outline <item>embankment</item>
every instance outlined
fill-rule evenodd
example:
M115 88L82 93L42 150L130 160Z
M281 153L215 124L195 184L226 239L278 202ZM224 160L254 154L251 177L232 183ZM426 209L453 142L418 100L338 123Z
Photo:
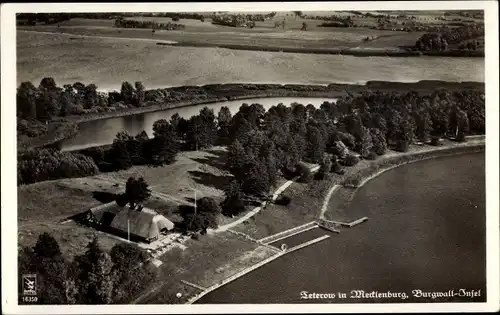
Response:
M422 93L432 93L435 89L442 88L451 91L466 89L479 89L484 91L484 83L478 82L451 82L422 80L424 81L411 82L369 81L365 84L348 84L334 83L327 85L274 84L247 84L243 83L233 84L216 84L200 86L184 86L161 89L167 96L164 102L146 102L145 106L116 109L103 108L101 112L89 113L81 115L75 115L64 117L68 124L78 124L84 122L153 112L176 108L234 100L241 100L259 98L282 97L304 97L337 98L352 94L375 91L393 91L403 93L411 91ZM49 128L49 132L42 137L30 139L26 142L26 146L37 147L47 146L74 136L77 131L77 126L70 128Z

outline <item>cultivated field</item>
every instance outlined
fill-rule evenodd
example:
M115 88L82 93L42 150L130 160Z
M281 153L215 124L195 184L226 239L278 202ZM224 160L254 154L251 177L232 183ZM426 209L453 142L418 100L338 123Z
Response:
M79 39L71 39L72 35L48 34L18 31L17 36L17 80L19 85L22 81L32 81L36 86L43 77L53 77L59 85L72 84L78 81L88 84L93 83L101 89L118 89L123 81L142 81L146 88L166 87L170 86L244 82L253 83L285 83L326 84L334 82L364 82L371 80L404 81L433 80L460 81L475 81L484 82L484 58L465 58L411 57L402 58L342 56L232 50L217 48L171 47L156 45L155 41L142 39L100 38L86 37Z

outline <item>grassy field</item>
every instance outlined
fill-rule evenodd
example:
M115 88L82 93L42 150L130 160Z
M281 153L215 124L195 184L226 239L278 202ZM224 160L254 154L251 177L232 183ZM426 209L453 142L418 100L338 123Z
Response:
M215 148L210 152L183 152L178 155L176 163L162 167L152 168L144 166L135 166L128 170L111 173L103 173L95 176L80 178L64 179L42 182L18 187L18 209L19 245L32 246L39 234L48 231L54 234L57 239L62 241L61 246L70 257L83 249L85 245L91 240L95 231L78 226L73 223L59 224L69 217L85 211L102 203L94 198L94 192L120 193L124 192L126 180L131 176L144 177L149 184L152 190L159 193L145 202L145 206L155 209L175 222L180 220L177 211L178 204L191 203L194 196L193 188L197 190L197 198L209 196L221 201L223 197L222 189L230 179L230 175L222 169L225 152L222 148ZM119 240L102 233L103 242L110 247ZM220 223L224 223L226 219L222 218ZM70 237L63 236L71 232ZM69 239L73 243L66 243Z
M299 183L294 183L286 190L284 194L292 198L292 202L287 206L273 204L269 204L266 208L248 220L234 228L233 230L247 234L257 239L272 235L277 233L312 221L318 218L323 201L323 197L325 196L333 178L329 180L313 181L309 184Z
M229 233L223 233L215 235L206 235L195 241L191 240L186 244L187 248L183 250L178 249L170 251L161 257L163 263L159 269L159 280L155 283L137 299L136 304L169 304L184 303L192 296L201 291L185 285L180 280L188 281L206 287L210 286L223 279L272 255L275 252L265 247L244 241ZM176 297L176 293L182 293L181 299Z

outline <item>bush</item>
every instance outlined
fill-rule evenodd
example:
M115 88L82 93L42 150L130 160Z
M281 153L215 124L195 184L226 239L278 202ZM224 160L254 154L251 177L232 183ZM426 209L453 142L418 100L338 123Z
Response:
M303 164L298 164L296 168L296 173L300 176L298 181L303 183L307 183L311 181L312 179L312 173L309 167Z
M436 146L441 146L443 144L439 137L432 137L431 140L431 145Z
M407 152L409 148L409 141L401 140L396 143L396 145L395 150L399 152Z
M360 160L357 156L350 154L343 160L343 165L346 166L354 166L358 164Z
M280 205L286 206L290 204L291 202L291 198L289 196L283 195L277 199L275 200L275 204Z
M460 142L464 142L466 141L465 134L466 133L460 132L459 132L456 138L456 141Z
M179 16L174 16L173 18L172 16L172 21L177 22L181 19L180 18Z
M41 135L46 134L48 130L47 126L39 121L32 119L27 120L23 119L18 119L17 124L17 131L19 135L26 135L29 137L37 137Z
M332 172L333 172L337 174L341 175L345 174L345 171L340 164L337 164L332 167Z
M373 151L369 153L366 157L367 160L376 160L378 155L374 152Z

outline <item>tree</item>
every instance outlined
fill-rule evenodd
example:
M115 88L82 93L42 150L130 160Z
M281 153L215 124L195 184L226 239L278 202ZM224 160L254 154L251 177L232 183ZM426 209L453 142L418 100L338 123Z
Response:
M265 172L267 175L268 181L268 185L271 187L276 185L278 179L279 173L279 163L277 157L277 152L274 143L268 140L260 147L259 160L263 161L263 165L265 165Z
M245 149L241 143L236 139L229 147L226 162L226 166L229 171L234 175L236 179L243 179L243 175L244 167L249 161L248 156Z
M212 111L205 107L207 110L203 109L200 111L200 115L196 115L191 117L188 122L187 132L186 137L186 143L190 149L195 150L203 149L211 147L214 144L217 130L216 131L215 117Z
M316 175L316 179L321 180L325 178L327 174L331 171L332 166L332 162L330 158L324 158L320 165L320 167Z
M29 274L33 273L37 274L38 303L43 304L67 304L71 302L67 299L65 294L66 288L65 280L68 276L67 271L67 264L60 252L58 243L49 233L44 233L39 236L36 244L33 249L26 247L22 248L19 254L18 260L19 274ZM21 285L23 280L20 279L19 285Z
M40 235L35 246L34 246L33 250L35 254L42 257L53 258L61 255L61 251L57 242L49 233L45 232L44 233Z
M134 177L130 177L127 181L125 195L132 208L134 208L137 203L141 203L146 200L151 196L151 191L148 186L150 186L146 182L143 177L136 179Z
M379 155L384 155L387 150L387 144L385 134L377 128L369 128L372 140L373 147L372 148L373 152L374 152Z
M322 160L325 148L325 140L319 129L316 127L309 125L307 128L307 142L306 155L309 161L313 163L318 163Z
M132 166L132 162L127 148L126 142L115 139L110 150L108 154L109 158L108 159L112 164L115 170L121 170L128 169Z
M177 139L185 139L185 136L188 130L187 131L188 124L186 120L177 113L176 113L170 118L170 123L176 134Z
M430 135L432 131L432 122L431 117L428 110L424 109L417 112L415 112L414 117L416 125L416 129L415 133L417 138L421 141L426 143L429 139Z
M112 268L112 260L108 253L104 252L100 247L96 235L93 239L89 244L88 243L86 252L82 255L75 257L74 264L74 269L76 270L75 283L79 293L78 303L82 304L108 304L112 302L113 285Z
M61 89L57 88L57 86L53 78L43 78L40 83L38 90L36 101L36 111L37 119L43 121L52 119L52 117L57 115L60 107L60 101Z
M29 118L36 119L37 115L36 110L37 110L36 103L36 98L37 90L35 86L30 82L22 82L17 90L17 116L24 118Z
M121 96L121 100L126 104L131 104L133 103L134 95L134 87L128 82L126 81L122 83L120 95Z
M44 77L41 81L39 87L39 89L48 90L53 90L57 89L57 85L55 81L52 77Z
M132 245L128 243L118 243L112 247L110 252L110 256L114 265L114 269L117 269L121 271L127 271L131 269L140 263L144 263L147 259L146 253L137 247Z
M367 157L372 151L373 147L373 143L371 134L370 133L370 129L366 128L367 127L362 127L362 138L359 144L359 152L363 157Z
M269 179L265 165L257 159L254 159L248 163L244 167L245 170L244 175L244 179L242 182L242 191L247 195L258 197L262 197L268 193L270 189Z
M286 138L286 139L283 156L282 165L285 170L285 171L290 172L294 171L295 167L299 162L301 158L301 155L297 147L296 142L293 137L289 134Z
M296 168L296 173L300 176L299 181L303 183L306 183L311 181L312 179L312 173L310 168L306 165L302 163L299 163Z
M156 121L153 123L153 133L154 137L160 137L158 136L169 137L175 137L176 132L175 131L173 125L166 120L165 119L161 119Z
M226 143L230 138L230 131L232 116L230 111L228 107L226 106L222 106L218 114L217 122L218 124L218 136L222 143Z
M94 84L88 84L84 89L84 93L83 97L84 101L84 108L89 109L93 108L99 104L99 99L97 91L97 86Z
M183 206L179 206L179 212L183 219L184 226L187 230L196 231L200 231L205 232L209 228L217 228L217 216L222 210L220 206L213 199L208 197L204 197L196 201L197 207Z
M145 88L142 82L138 81L136 82L135 83L135 106L137 106L138 107L143 105L145 98Z
M294 13L295 17L295 18L300 17L304 16L303 15L303 12L301 11L291 11Z
M237 180L233 180L225 190L225 194L226 198L224 200L221 204L222 214L229 216L237 215L245 210L245 205L243 201L243 194L241 190L241 185Z
M209 197L204 197L199 199L196 203L197 205L197 209L195 209L201 213L208 213L219 214L222 212L222 208L220 206L213 198Z
M217 135L217 126L216 117L213 110L205 106L204 108L200 110L200 115L203 125L202 125L204 132L206 135L206 144L202 147L207 148L205 147L210 147L215 143Z

